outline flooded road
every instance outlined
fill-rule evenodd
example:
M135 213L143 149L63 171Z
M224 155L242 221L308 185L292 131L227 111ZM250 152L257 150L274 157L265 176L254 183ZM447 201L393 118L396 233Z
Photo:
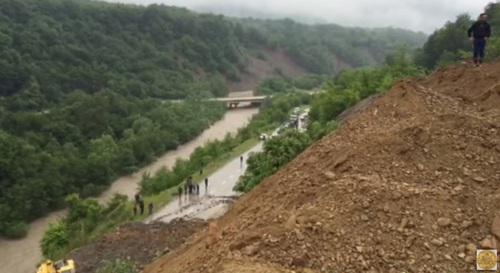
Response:
M143 174L148 173L153 174L160 169L164 167L172 167L178 158L188 158L191 153L198 147L211 140L219 139L223 139L227 133L235 133L238 129L247 125L252 116L258 112L258 108L242 108L228 111L225 115L223 119L215 123L195 139L183 145L179 146L176 150L168 152L149 165L141 169L132 175L128 176L122 177L113 182L112 186L97 199L101 202L106 202L116 193L132 196L136 192L138 185L142 178ZM0 258L1 272L24 273L32 273L36 272L35 266L42 258L41 252L39 246L39 242L50 223L53 223L65 215L65 211L60 211L52 213L45 217L32 222L27 236L20 240L8 240L0 239Z
M189 219L196 218L205 220L220 217L226 212L229 206L239 195L238 193L233 191L233 189L241 175L243 175L247 167L246 160L250 153L262 151L262 143L261 142L242 155L244 160L241 164L239 157L232 160L213 174L208 177L208 186L206 189L203 182L199 184L200 188L199 194L195 195L185 195L177 197L168 204L153 214L151 218L146 222L159 221L167 223L178 218L185 218Z

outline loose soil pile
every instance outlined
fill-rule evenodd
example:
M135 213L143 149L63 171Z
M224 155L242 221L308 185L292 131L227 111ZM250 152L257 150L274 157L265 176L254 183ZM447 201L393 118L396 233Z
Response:
M145 224L139 223L128 224L118 228L113 232L106 235L98 241L73 251L68 256L75 260L78 272L93 273L110 262L118 259L135 263L138 268L142 268L146 264L150 263L156 258L167 253L183 244L192 234L206 226L206 222L197 220L189 221L177 220L168 224L160 223Z
M425 79L402 81L386 94L375 99L344 122L339 130L315 144L297 158L250 193L241 198L225 216L214 222L187 243L145 268L145 273L194 272L258 272L262 273L303 272L357 272L383 273L404 272L470 272L474 268L476 248L494 248L500 245L500 62L477 68L459 65L440 70Z

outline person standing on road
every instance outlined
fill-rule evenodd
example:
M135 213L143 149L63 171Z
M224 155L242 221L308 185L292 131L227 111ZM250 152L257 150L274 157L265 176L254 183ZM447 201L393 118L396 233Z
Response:
M477 20L469 29L468 32L468 38L472 41L473 45L474 64L477 66L481 65L485 56L485 51L487 42L491 35L491 28L488 22L487 23L488 18L487 14L484 13L479 16L478 22Z
M205 186L205 194L208 194L208 180L207 176L204 180Z
M192 176L189 176L188 179L188 181L187 181L189 193L190 195L193 194L194 186L193 188L194 184L193 186L193 180Z
M244 168L243 167L244 156L243 158L243 156L240 156L240 169Z
M143 215L144 213L144 200L141 196L139 203L140 210L140 214Z
M138 193L137 192L134 196L135 201L134 208L134 215L137 215L138 206L141 214L142 216L143 210L143 203L141 208L141 202L143 202L143 200L142 196Z
M154 206L152 202L150 204L149 202L148 209L148 214L151 215L153 214L153 206Z

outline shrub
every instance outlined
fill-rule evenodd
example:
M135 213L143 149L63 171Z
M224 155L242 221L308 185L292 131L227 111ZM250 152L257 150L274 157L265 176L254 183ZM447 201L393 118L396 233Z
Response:
M69 235L67 227L65 222L61 221L55 224L51 224L49 228L45 233L42 239L41 244L42 254L47 258L54 259L58 257L62 250L68 246L69 242Z

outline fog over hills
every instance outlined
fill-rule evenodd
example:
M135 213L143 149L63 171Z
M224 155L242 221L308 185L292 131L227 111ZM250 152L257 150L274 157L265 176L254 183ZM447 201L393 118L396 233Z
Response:
M346 26L373 27L393 27L410 29L416 31L423 31L429 33L441 26L447 21L452 20L458 15L465 12L475 18L491 0L402 0L398 1L388 0L373 1L369 0L352 0L348 2L336 0L317 0L313 1L295 0L256 0L252 1L230 0L105 0L110 2L133 3L146 5L154 3L186 7L198 11L207 11L231 16L265 18L276 18L291 17L298 21L306 23L334 23Z

